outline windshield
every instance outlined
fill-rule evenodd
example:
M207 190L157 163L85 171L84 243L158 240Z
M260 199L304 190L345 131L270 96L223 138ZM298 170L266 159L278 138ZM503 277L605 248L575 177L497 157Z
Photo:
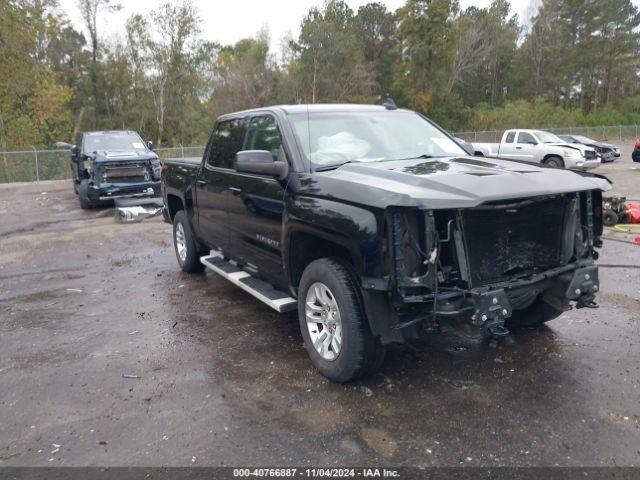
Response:
M581 136L574 136L575 139L582 143L597 143L596 141L587 137Z
M338 112L293 114L289 117L299 144L305 155L315 167L338 165L348 162L374 162L422 157L469 156L459 145L425 119L413 112L391 111L380 112Z
M98 151L125 151L129 152L142 151L146 151L146 147L139 135L133 132L109 132L111 133L89 134L85 134L83 138L83 145L82 149L84 153L90 153Z
M551 133L543 131L536 131L535 133L539 140L543 143L565 143L564 141L557 136Z

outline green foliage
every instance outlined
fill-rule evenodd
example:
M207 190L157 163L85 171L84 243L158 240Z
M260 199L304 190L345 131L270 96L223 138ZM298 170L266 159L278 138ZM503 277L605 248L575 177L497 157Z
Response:
M96 27L121 6L114 0L79 0L86 35L60 15L56 0L0 0L0 149L31 145L50 147L57 140L71 141L80 130L133 128L159 145L204 144L216 116L226 112L278 103L327 102L380 103L389 95L400 105L425 113L449 130L483 130L516 127L545 127L640 123L640 15L631 0L542 0L530 21L522 22L511 15L508 0L493 0L487 8L471 7L461 11L458 0L408 0L394 13L381 2L367 3L354 12L344 0L329 0L321 7L311 9L301 20L299 36L287 38L278 57L269 49L270 41L267 30L229 46L202 40L203 22L191 0L169 0L144 15L134 15L127 21L125 38L106 41Z
M635 105L636 111L631 107L626 111L620 111L610 106L605 107L597 112L587 113L578 108L566 109L553 104L543 97L538 97L532 101L520 100L508 102L502 106L493 108L485 103L477 105L472 111L465 128L459 129L472 130L501 130L511 128L543 128L585 126L620 125L635 125L640 123L640 111L636 108L640 106L640 97L633 97L630 103Z
M4 149L16 145L45 145L55 137L69 128L70 122L68 103L72 95L72 90L60 83L58 74L50 70L40 59L45 54L41 45L57 34L59 25L56 19L46 13L46 4L40 2L32 3L9 3L0 8L0 79L0 148Z
M340 0L330 0L323 9L313 8L303 19L298 41L293 43L293 49L297 54L297 58L290 67L303 101L314 103L319 102L347 102L372 94L375 78L371 63L363 55L366 39L365 33L362 29L364 22L358 23L353 12L346 3Z

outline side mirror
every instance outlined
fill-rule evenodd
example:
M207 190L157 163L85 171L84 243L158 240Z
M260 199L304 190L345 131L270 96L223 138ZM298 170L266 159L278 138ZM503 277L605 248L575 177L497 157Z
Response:
M286 162L281 160L275 161L270 151L263 150L247 150L236 153L235 169L240 172L250 173L275 177L279 179L285 178L288 172L288 166Z
M539 145L537 144L539 143L533 140L531 140L527 142L525 143L527 143L533 146Z
M154 145L153 141L148 141L147 144L147 146L150 151L154 151Z
M77 145L73 145L70 149L71 153L71 158L73 162L78 162L80 159L80 150L78 146Z
M57 148L67 149L71 149L72 147L72 145L71 144L66 142L59 141L54 143Z

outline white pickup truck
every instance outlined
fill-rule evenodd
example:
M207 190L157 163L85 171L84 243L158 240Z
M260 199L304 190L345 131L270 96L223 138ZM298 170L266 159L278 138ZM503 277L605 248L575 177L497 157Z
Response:
M475 155L505 159L518 160L546 165L550 167L586 170L594 168L600 165L601 159L592 147L576 144L569 144L550 132L536 130L518 129L506 130L500 143L472 143Z

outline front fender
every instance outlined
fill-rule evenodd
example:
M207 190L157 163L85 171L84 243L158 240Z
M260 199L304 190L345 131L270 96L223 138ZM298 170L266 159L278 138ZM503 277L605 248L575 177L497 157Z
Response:
M290 250L289 245L291 234L297 231L310 234L337 244L347 249L350 253L355 271L359 276L372 277L380 277L382 272L381 257L381 237L379 233L381 221L372 211L360 207L326 199L306 197L298 197L289 199L284 220L283 237L284 252L287 256ZM289 264L289 258L285 258L285 265Z

